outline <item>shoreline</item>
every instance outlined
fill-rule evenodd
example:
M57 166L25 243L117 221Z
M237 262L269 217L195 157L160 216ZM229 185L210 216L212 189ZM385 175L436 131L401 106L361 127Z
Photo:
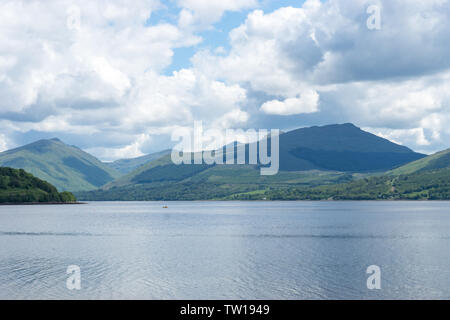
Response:
M395 199L374 200L370 199L360 200L292 200L231 200L213 199L208 200L94 200L71 202L64 202L66 203L58 202L10 202L0 203L0 206L11 206L18 205L22 206L27 205L44 205L82 205L89 204L89 202L114 202L121 203L128 202L133 203L139 202L143 203L148 202L171 203L182 202L266 202L264 203L276 202L331 202L329 203L336 202L445 202L450 201L450 199L427 200L425 199L420 200L402 199Z
M91 202L137 202L157 202L161 203L180 202L264 202L268 203L273 202L441 202L450 201L450 199L425 200L398 199L392 200L387 199L383 200L373 200L369 199L363 200L228 200L212 199L210 200L86 200L85 204Z
M86 202L80 202L76 201L78 202L10 202L0 203L0 206L5 206L24 205L79 205L86 204Z

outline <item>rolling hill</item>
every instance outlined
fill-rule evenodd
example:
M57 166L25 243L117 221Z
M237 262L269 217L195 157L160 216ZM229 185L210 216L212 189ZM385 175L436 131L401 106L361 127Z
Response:
M91 155L76 147L67 145L58 139L52 139L50 140L42 140L11 150L0 153L0 166L23 169L37 177L50 183L56 187L59 191L67 191L94 190L111 181L112 181L120 175L115 169L109 167Z
M0 167L0 204L9 203L72 203L76 202L76 198L71 193L67 192L59 193L55 187L48 183L37 178L21 169L17 169L2 167Z
M403 164L426 157L409 149L364 131L350 124L299 129L280 135L280 172L273 176L261 176L258 165L174 165L169 154L144 165L124 176L106 185L99 190L88 193L77 193L78 198L88 200L199 200L223 198L233 194L250 193L261 194L274 188L291 188L295 186L306 186L310 187L347 182L357 178L368 176L398 167Z

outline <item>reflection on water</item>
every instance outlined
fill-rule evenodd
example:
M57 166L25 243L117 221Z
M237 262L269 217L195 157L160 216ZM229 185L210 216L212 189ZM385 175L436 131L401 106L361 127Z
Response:
M233 299L450 299L450 214L448 202L184 202L168 203L168 208L162 210L163 203L154 202L140 203L93 203L77 206L28 206L0 207L0 299ZM379 265L382 271L382 290L368 290L366 268L370 265ZM70 291L66 287L68 265L78 265L81 269L81 291Z

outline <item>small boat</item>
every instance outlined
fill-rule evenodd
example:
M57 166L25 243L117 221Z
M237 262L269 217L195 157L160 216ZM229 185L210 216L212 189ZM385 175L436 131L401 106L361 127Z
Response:
M168 208L168 206L166 205L161 208Z

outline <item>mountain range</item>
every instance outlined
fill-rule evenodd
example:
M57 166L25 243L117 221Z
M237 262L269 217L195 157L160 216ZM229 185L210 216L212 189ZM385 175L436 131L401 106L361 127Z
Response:
M123 159L109 163L105 163L74 146L70 146L57 139L41 140L19 148L0 153L0 166L10 167L23 169L56 186L61 191L73 191L80 200L189 200L237 198L268 198L270 192L298 188L318 188L329 185L339 185L376 178L375 176L396 176L415 173L419 170L426 171L430 168L445 168L449 161L447 153L427 157L408 148L362 130L351 123L318 127L303 128L280 134L280 172L273 176L260 176L260 165L176 165L171 161L170 150L166 150L134 159Z

